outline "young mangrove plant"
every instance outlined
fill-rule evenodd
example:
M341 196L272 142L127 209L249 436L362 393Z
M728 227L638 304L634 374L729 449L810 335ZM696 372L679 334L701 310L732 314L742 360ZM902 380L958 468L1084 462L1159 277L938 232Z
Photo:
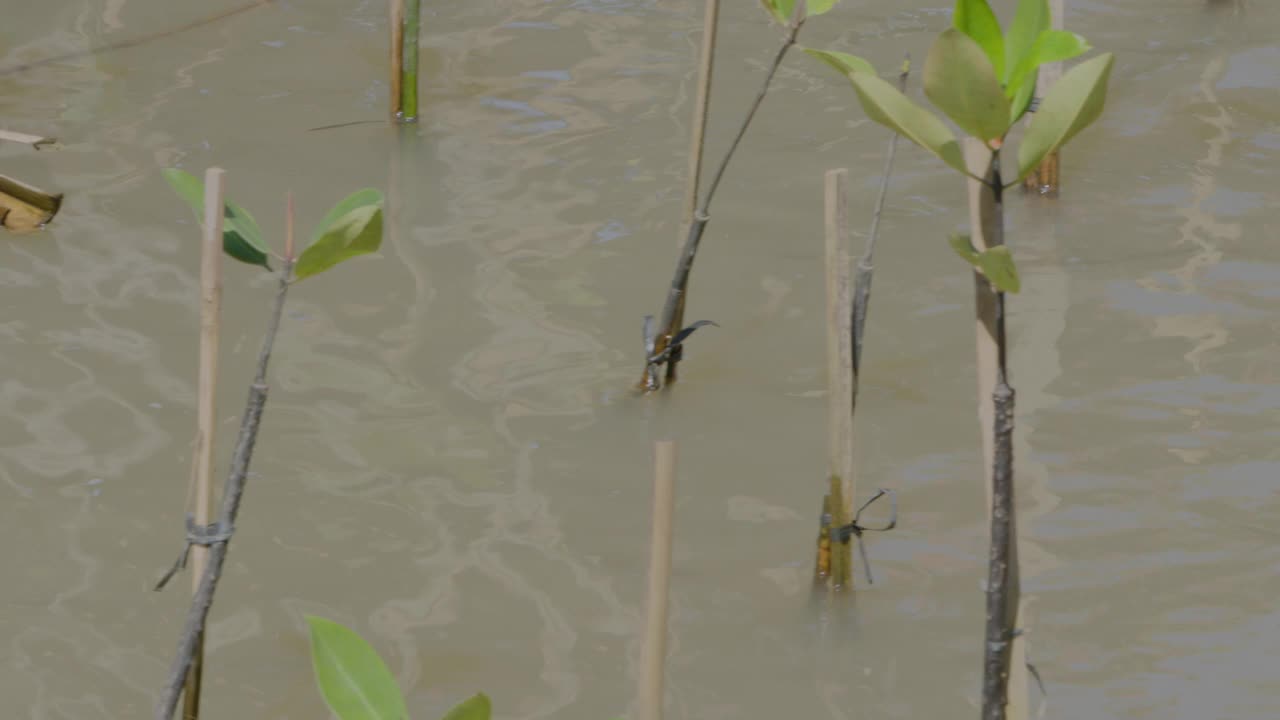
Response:
M267 317L267 327L223 490L217 521L198 525L189 514L184 546L174 566L163 576L155 588L160 590L185 562L193 546L207 547L207 557L187 616L177 650L154 715L157 720L171 719L196 657L237 518L267 394L267 370L289 288L295 282L320 273L352 257L378 250L382 237L383 197L378 190L367 189L356 192L334 206L319 223L309 246L299 254L295 253L292 196L288 197L284 253L281 257L275 301ZM269 270L271 253L256 222L246 210L227 200L221 209L223 253L237 260ZM205 189L198 179L180 170L168 169L163 174L174 190L192 207L198 219L204 219Z
M796 46L799 33L808 18L828 12L839 0L761 0L762 5L772 18L784 28L783 38L768 68L762 85L714 174L700 203L693 214L659 321L655 325L650 316L644 319L645 372L638 386L645 391L654 391L662 386L658 370L665 365L667 383L673 382L676 377L675 367L682 358L682 342L697 328L713 323L704 320L685 327L684 318L691 270L710 215L710 206L729 164L766 96L776 73L791 48ZM704 75L709 72L709 60L704 63ZM701 152L698 142L693 152Z
M1042 99L1020 143L1006 181L1003 151L1008 133L1031 107L1038 68L1045 63L1067 61L1092 49L1081 36L1051 28L1048 0L1020 0L1007 32L1003 31L987 0L957 0L952 28L943 32L933 44L924 67L924 92L932 104L969 136L961 143L943 121L876 75L865 61L850 57L834 64L849 79L867 115L930 151L969 180L971 235L951 237L951 246L974 270L978 345L978 396L991 523L982 713L984 720L1026 716L1025 675L1011 681L1011 672L1025 673L1024 630L1020 613L1012 454L1014 396L1007 365L1006 294L1019 291L1019 278L1004 236L1003 193L1037 168L1045 156L1061 147L1100 116L1114 59L1109 53L1084 61L1066 73Z

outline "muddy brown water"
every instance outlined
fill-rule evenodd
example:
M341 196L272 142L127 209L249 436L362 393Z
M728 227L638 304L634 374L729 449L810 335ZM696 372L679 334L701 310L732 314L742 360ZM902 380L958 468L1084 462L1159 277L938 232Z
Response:
M651 439L669 435L681 442L669 676L671 718L938 718L976 714L986 530L973 408L970 280L943 240L963 223L964 185L919 149L903 147L885 217L857 427L863 497L879 485L901 493L901 527L871 542L877 580L846 613L815 613L806 581L824 466L821 181L827 167L851 166L854 223L865 228L887 137L825 69L799 54L788 61L722 190L695 275L689 318L719 321L691 340L679 391L663 399L633 399L642 314L657 312L674 258L701 2L606 0L426 3L423 124L400 137L379 123L308 133L308 127L383 117L385 2L283 2L136 47L8 73L3 68L178 26L218 10L149 0L101 2L12 3L0 32L0 127L61 137L57 152L0 147L5 172L68 194L64 210L47 232L0 241L0 653L6 717L83 720L148 716L172 653L188 596L186 579L160 594L148 588L178 549L194 419L198 258L194 220L158 175L161 167L227 167L229 191L278 238L285 190L297 192L303 229L351 189L396 186L399 202L382 253L297 286L277 352L263 438L211 627L207 717L323 718L311 677L303 614L320 613L358 628L389 658L416 716L430 718L477 689L492 694L500 717L611 718L631 709L646 559ZM1267 718L1280 702L1274 667L1280 632L1277 343L1280 67L1275 3L1072 1L1068 25L1118 57L1108 111L1065 153L1063 198L1011 197L1009 232L1025 281L1012 306L1024 584L1031 599L1031 656L1048 684L1047 718ZM858 52L887 70L908 50L921 61L950 4L849 1L805 30L807 43ZM776 37L752 2L725 8L711 129L713 158L755 89ZM222 473L271 292L268 277L228 266L221 406Z

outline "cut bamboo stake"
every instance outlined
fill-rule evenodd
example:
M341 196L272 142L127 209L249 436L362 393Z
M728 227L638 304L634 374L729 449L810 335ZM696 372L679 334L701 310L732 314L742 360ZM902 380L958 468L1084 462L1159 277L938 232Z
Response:
M1029 174L1024 181L1024 188L1048 196L1057 196L1060 191L1060 150L1057 149L1046 155L1037 169ZM1035 95L1043 98L1063 75L1063 62L1042 64L1039 69ZM1056 30L1063 30L1065 22L1065 0L1049 0L1051 27Z
M197 419L197 440L193 461L194 501L193 522L198 526L208 526L212 521L212 478L216 437L216 393L220 331L220 315L222 288L223 221L225 171L217 167L206 169L205 183L203 237L201 247L201 306ZM204 650L204 637L202 632L198 639L184 690L183 720L196 720L199 716ZM208 548L196 545L191 551L192 593L197 594L208 556Z
M828 473L832 528L843 527L850 522L850 503L856 492L853 471L852 425L853 397L853 363L850 270L850 263L845 245L849 236L847 192L847 169L828 170L825 176L825 237L828 397ZM833 588L852 587L851 543L831 538L831 579Z
M669 584L673 539L674 489L675 478L676 448L674 440L655 441L655 469L649 574L647 601L646 636L642 651L640 691L640 720L661 720L663 716L664 696L664 674L668 628Z
M407 4L404 8L404 17L402 38L404 59L402 68L401 91L402 96L400 121L404 123L415 123L418 117L419 63L419 44L421 0L407 0Z
M389 9L389 26L390 40L389 55L391 76L389 97L392 122L399 122L403 116L403 103L402 86L404 67L404 43L405 29L404 25L405 11L404 0L390 0Z
M682 218L680 244L686 236L695 218L704 154L704 143L713 73L720 0L706 0L704 15L703 35L701 47L699 79L693 114L688 163L685 202ZM676 349L667 365L665 382L669 384L676 380L676 370L679 360L680 350ZM683 327L685 298L682 294L676 309L673 324L677 328Z
M992 509L996 500L994 467L996 458L996 391L1007 379L1004 374L1002 301L986 278L974 271L975 299L978 415L982 442L987 508ZM978 252L1004 244L1002 202L990 184L999 186L999 169L993 166L992 151L975 137L963 140L966 164L970 175L986 179L985 183L971 178L967 180L969 200L971 243ZM1010 511L1006 561L1008 571L1006 597L1010 599L1010 606L997 621L1021 631L1008 638L1007 705L1000 708L1001 716L1014 720L1025 720L1029 715L1028 681L1026 665L1025 624L1019 599L1020 581L1014 516Z

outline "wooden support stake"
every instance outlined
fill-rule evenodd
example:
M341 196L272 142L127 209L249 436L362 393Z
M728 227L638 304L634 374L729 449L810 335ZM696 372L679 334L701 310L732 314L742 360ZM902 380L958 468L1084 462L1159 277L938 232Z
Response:
M673 538L674 492L676 457L676 446L673 440L655 442L655 468L650 557L644 645L642 649L640 691L640 720L662 720L664 701L664 674L668 628L669 585Z
M856 493L853 472L852 421L853 401L852 294L850 261L846 246L849 236L847 190L847 169L828 170L825 177L825 242L828 391L828 471L832 527L841 527L850 521L850 504ZM833 588L852 587L850 543L832 541L831 546L831 576Z
M220 316L222 289L223 220L225 171L216 167L205 170L204 218L201 248L201 287L197 422L196 444L192 469L194 492L193 522L198 526L208 526L212 521L214 452L216 440L216 394L220 332ZM184 690L183 720L198 720L204 653L204 637L202 632L198 639ZM197 591L208 560L209 549L196 544L191 550L191 575L193 596Z

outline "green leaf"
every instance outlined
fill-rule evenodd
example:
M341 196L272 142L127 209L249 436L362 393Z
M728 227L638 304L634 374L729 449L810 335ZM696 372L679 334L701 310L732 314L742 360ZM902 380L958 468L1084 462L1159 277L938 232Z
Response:
M250 214L234 203L224 200L223 248L225 253L237 260L270 269L267 250L260 229ZM184 171L174 168L167 168L162 171L162 175L178 195L187 202L194 212L199 223L204 223L204 185L199 179Z
M807 16L812 17L824 14L833 8L840 0L809 0L807 6Z
M313 666L317 684L330 710L341 720L408 720L408 715L404 700L391 673L373 648L355 632L333 621L314 616L306 616L310 628Z
M1107 85L1114 61L1114 55L1107 53L1090 59L1074 67L1056 82L1035 113L1018 150L1019 181L1036 168L1044 157L1064 144L1099 117L1105 104Z
M1004 77L1004 40L999 23L987 0L957 0L953 16L953 26L975 41L984 51L991 63L998 78Z
M867 61L859 57L844 52L818 50L810 48L804 48L805 52L830 66L845 76L858 72L864 72L875 73L874 67Z
M979 252L972 246L971 237L967 235L954 234L949 237L949 243L953 250L964 260L977 268Z
M977 251L972 245L970 235L953 235L948 239L952 249L963 259L982 273L996 289L1002 292L1017 293L1020 289L1020 282L1013 259L1008 247L1004 246L993 247L981 252Z
M1010 126L1017 122L1026 112L1029 107L1038 83L1038 75L1033 73L1022 82L1013 95L1010 104Z
M489 698L483 693L479 693L457 705L444 716L441 720L490 720L491 714L491 704Z
M1007 246L995 246L980 253L977 260L977 265L994 287L1001 292L1018 293L1020 289L1020 282L1014 261Z
M1023 61L1042 34L1050 28L1051 20L1049 11L1048 0L1020 0L1005 39L1005 70L1003 79L1007 87L1012 73Z
M295 277L300 280L324 271L351 257L378 251L382 238L382 214L383 196L378 190L364 189L352 194L331 209L319 225L311 245L301 254L295 267Z
M1085 53L1092 48L1082 36L1071 32L1055 30L1050 30L1043 33L1009 76L1009 89L1014 90L1021 85L1024 80L1044 64L1069 60Z
M761 0L761 5L783 26L789 26L796 7L797 0ZM824 14L835 6L840 0L808 0L806 7L806 18Z
M858 72L848 76L858 96L862 106L869 118L903 135L922 147L932 152L949 165L963 173L967 173L962 151L954 135L941 120L927 110L914 103L889 83L871 73Z
M934 43L926 59L923 84L926 96L965 131L984 141L1002 138L1008 130L1010 112L1009 101L1006 97L987 55L975 41L959 30L952 28L943 32Z

